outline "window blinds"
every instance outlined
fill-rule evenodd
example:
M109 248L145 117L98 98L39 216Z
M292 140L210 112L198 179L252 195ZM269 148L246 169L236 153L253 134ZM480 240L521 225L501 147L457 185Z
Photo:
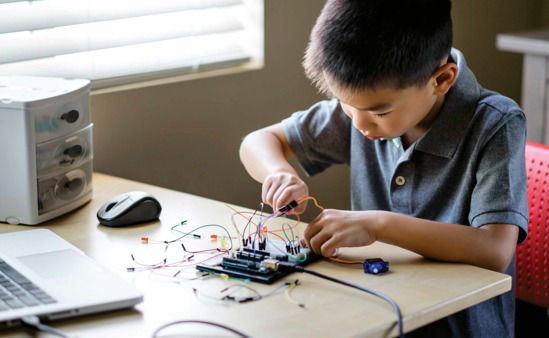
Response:
M0 0L0 75L25 75L88 78L95 88L193 72L219 67L232 66L263 58L263 1L257 0L40 0L30 1Z

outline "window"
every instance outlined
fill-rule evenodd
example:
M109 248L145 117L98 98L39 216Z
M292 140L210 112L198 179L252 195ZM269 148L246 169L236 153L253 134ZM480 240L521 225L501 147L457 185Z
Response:
M36 0L32 1L0 0L0 75L32 75L91 79L93 88L98 88L246 64L261 64L263 60L263 0Z

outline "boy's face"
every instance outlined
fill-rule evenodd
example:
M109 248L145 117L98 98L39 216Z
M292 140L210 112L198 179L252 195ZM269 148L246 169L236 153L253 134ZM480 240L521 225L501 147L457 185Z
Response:
M335 97L339 100L344 112L351 118L354 126L366 137L373 140L380 138L389 140L401 136L405 136L413 141L425 133L429 128L443 103L443 97L436 90L436 81L432 78L423 87L413 86L402 89L396 89L390 86L373 89L354 91L339 89L335 86L331 86L328 80L327 85Z

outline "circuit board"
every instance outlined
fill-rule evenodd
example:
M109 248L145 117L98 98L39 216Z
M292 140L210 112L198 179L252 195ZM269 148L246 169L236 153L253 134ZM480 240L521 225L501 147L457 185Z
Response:
M304 266L317 260L318 256L313 253L310 249L294 247L290 248L286 247L287 254L274 242L279 242L284 247L283 241L268 241L261 250L245 246L234 252L228 257L223 257L221 261L211 265L205 264L199 264L196 268L201 271L219 274L226 274L232 277L249 279L253 281L266 284L270 284L290 274L290 270L279 270L275 271L264 266L262 262L266 259L275 259L281 261L287 261L294 262L299 265Z

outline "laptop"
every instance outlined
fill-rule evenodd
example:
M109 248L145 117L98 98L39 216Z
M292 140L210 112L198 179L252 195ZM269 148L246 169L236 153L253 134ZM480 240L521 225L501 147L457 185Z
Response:
M48 229L35 229L0 234L0 327L7 327L19 325L19 318L29 315L35 315L42 319L51 320L131 307L143 301L143 295L131 284L88 257L81 251Z

